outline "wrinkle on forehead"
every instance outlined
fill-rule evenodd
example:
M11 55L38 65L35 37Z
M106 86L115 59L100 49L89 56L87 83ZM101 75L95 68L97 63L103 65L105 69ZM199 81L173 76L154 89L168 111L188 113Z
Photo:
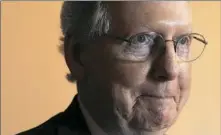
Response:
M119 24L121 24L121 31L136 33L137 32L142 32L142 30L138 30L137 28L142 29L141 27L145 27L148 29L153 29L155 32L166 33L171 30L175 33L184 33L187 31L191 31L191 25L192 19L190 10L188 2L184 1L151 1L144 1L142 2L126 2L112 3L111 10L113 14L112 14L114 18L112 20L116 31L119 31Z
M141 5L140 6L141 13L143 10L143 17L150 19L159 20L163 19L166 20L172 19L175 20L181 20L191 22L192 18L190 12L191 12L189 7L187 3L186 5L187 2L170 2L163 1L159 2L145 2L145 4Z
M178 20L161 20L157 22L155 23L157 23L170 26L179 26L188 25L189 23Z
M142 25L143 25L152 29L154 29L155 32L166 33L170 33L170 35L178 33L189 33L192 31L191 24L192 20L191 13L188 2L182 1L175 2L161 1L153 2L146 2L146 5L143 5L143 14Z

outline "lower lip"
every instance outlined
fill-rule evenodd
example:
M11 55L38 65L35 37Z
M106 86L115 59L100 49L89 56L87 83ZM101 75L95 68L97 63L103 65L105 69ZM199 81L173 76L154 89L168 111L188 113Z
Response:
M138 100L139 98L141 102L142 101L146 102L146 101L153 105L157 105L155 106L161 105L159 106L166 105L167 107L167 104L172 104L170 103L174 104L175 102L173 97L162 97L148 96L142 96L138 98Z

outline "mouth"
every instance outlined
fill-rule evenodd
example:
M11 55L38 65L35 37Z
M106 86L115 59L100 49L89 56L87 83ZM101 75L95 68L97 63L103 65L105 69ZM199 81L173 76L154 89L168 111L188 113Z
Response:
M140 98L150 98L163 99L171 99L175 97L173 96L162 96L156 95L144 94L146 95L141 95L137 97Z

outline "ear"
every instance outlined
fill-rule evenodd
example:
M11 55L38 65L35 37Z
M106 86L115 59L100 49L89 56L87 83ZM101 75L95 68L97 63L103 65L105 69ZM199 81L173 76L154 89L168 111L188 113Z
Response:
M74 44L73 39L70 37L66 37L64 40L64 54L66 63L71 73L73 80L81 80L83 78L84 74L84 68L82 62L81 64L80 56L81 52L81 48L80 44Z

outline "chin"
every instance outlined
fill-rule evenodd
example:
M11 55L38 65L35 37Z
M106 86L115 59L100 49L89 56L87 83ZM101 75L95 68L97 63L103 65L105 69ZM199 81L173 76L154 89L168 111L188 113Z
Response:
M173 99L161 99L151 98L147 97L149 98L141 98L137 100L132 109L131 113L127 119L128 123L128 125L131 129L145 131L149 132L153 132L165 129L167 129L174 123L176 118L178 114L177 108L177 104L175 103Z

